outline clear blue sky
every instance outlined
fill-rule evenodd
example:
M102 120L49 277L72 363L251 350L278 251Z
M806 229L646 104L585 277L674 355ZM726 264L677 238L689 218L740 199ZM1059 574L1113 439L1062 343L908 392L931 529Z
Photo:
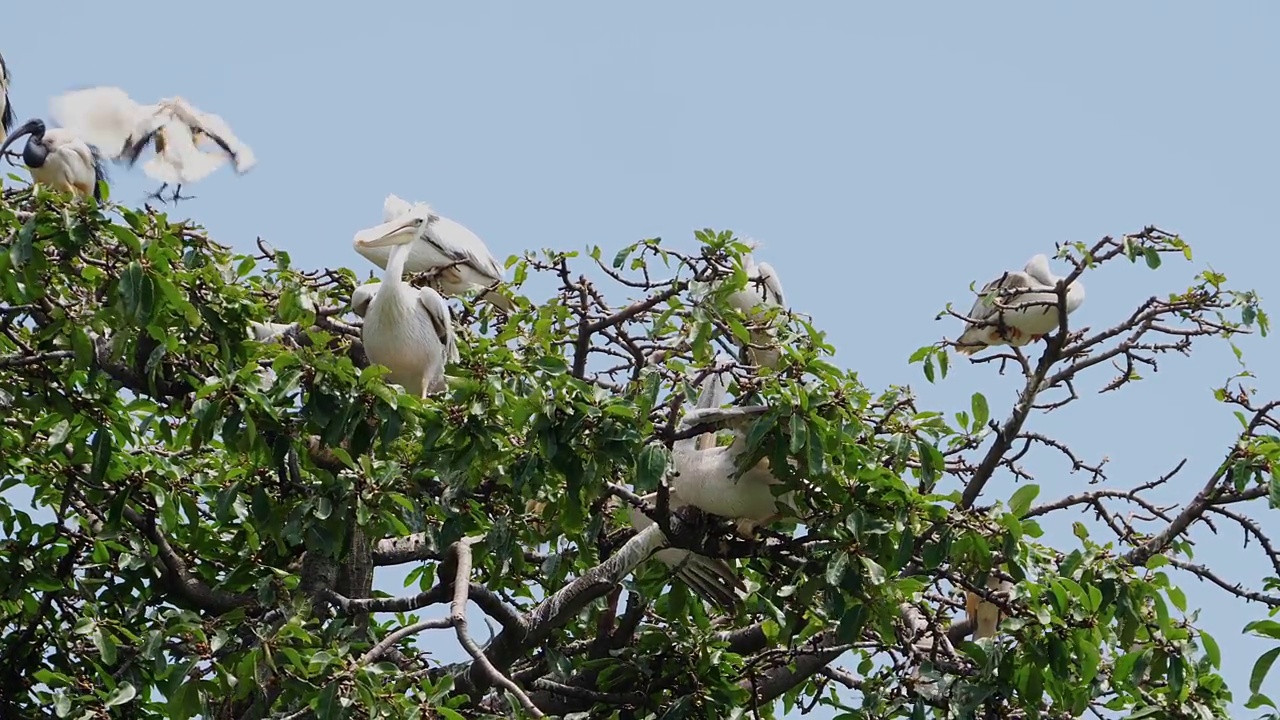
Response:
M1113 323L1142 298L1178 289L1207 264L1271 297L1280 256L1273 225L1280 188L1278 6L1261 3L883 4L660 1L625 7L591 3L347 3L221 2L215 8L138 0L128 6L85 3L55 24L32 9L14 9L4 47L18 119L46 115L49 96L84 85L117 84L143 102L178 93L225 118L260 159L243 178L224 170L189 189L199 198L179 206L224 242L248 251L259 234L304 264L372 268L349 248L353 231L378 222L386 193L429 202L483 236L500 260L528 248L615 247L651 235L691 244L696 227L728 228L766 243L759 255L780 271L790 304L828 330L843 362L874 388L910 381L933 408L962 409L975 389L987 393L996 414L1014 398L1015 382L984 367L959 366L941 387L928 387L906 358L914 348L957 333L954 320L932 321L947 301L968 305L967 287L1062 241L1091 240L1153 224L1182 233L1196 248L1195 265L1175 263L1157 273L1117 264L1085 277L1089 299L1073 318L1094 328ZM1172 496L1187 498L1218 462L1237 423L1208 393L1236 364L1225 347L1162 361L1159 374L1121 394L1088 396L1109 378L1095 374L1078 406L1032 425L1070 441L1088 460L1109 456L1112 482L1128 487L1167 470L1185 454L1192 458ZM1249 664L1266 645L1237 637L1246 621L1263 615L1187 579L1188 596L1222 646L1227 676L1244 702ZM1240 551L1238 531L1200 535L1198 558L1255 587L1266 566ZM1080 489L1084 480L1049 456L1028 462L1049 497ZM1264 396L1278 392L1275 342L1243 342ZM113 199L132 203L155 186L138 171L113 168ZM1280 532L1276 513L1259 514L1264 526ZM986 497L1006 498L1012 487L994 484ZM400 578L380 575L379 586L395 592ZM1052 538L1075 544L1060 522Z

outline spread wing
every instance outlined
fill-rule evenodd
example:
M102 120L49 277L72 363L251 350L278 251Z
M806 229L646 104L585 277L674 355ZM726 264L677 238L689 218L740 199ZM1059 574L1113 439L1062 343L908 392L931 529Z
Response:
M199 149L189 127L176 118L171 118L153 132L157 153L144 166L144 172L150 177L165 183L174 184L193 183L209 175L227 162L227 157L219 153L207 153ZM135 160L145 143L144 139L135 147L136 151L132 156Z
M451 320L451 312L447 303L443 297L433 289L429 287L424 287L419 291L418 302L425 309L434 329L444 348L446 361L454 363L458 362L460 358L456 344L456 339Z
M251 149L237 137L226 122L218 115L199 110L182 99L178 98L169 101L176 116L189 126L197 144L207 138L230 157L238 174L244 174L256 164L256 158Z
M90 144L97 146L106 157L113 160L119 159L133 146L138 144L139 138L153 134L163 123L165 119L157 117L161 108L155 105L143 106L134 101L119 87L104 86L71 91L55 98L50 102L51 114L61 127L68 129ZM136 161L136 151L132 157Z

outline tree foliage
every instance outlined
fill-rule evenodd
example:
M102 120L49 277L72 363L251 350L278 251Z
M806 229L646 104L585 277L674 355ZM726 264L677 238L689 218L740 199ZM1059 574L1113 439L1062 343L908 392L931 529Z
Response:
M763 459L803 500L807 517L742 539L721 519L658 508L670 544L733 560L747 592L729 612L703 604L662 563L626 561L639 536L625 521L625 499L663 486L676 422L716 353L751 339L750 319L728 307L726 294L746 285L741 243L729 233L699 232L694 253L649 239L609 255L548 250L509 260L514 294L536 273L559 289L505 317L481 302L454 301L462 361L449 369L447 392L424 400L402 394L365 362L347 302L357 279L349 269L311 271L260 242L257 255L238 254L159 212L68 200L35 188L5 191L0 216L0 522L0 684L6 717L427 718L546 715L616 718L764 717L820 702L845 708L839 718L1058 717L1123 710L1131 717L1224 717L1233 692L1274 708L1262 687L1280 644L1260 657L1246 688L1225 685L1218 642L1194 626L1175 570L1210 580L1229 594L1280 609L1280 555L1245 509L1280 505L1280 429L1273 410L1232 377L1217 393L1242 422L1238 440L1178 508L1159 508L1146 496L1180 470L1124 488L1109 483L1050 499L1019 464L1028 452L1064 453L1075 467L1101 475L1062 443L1031 429L1037 417L1078 399L1077 387L1122 391L1160 356L1268 326L1255 294L1228 289L1224 276L1205 270L1191 288L1145 302L1099 332L1063 328L1044 342L979 358L1012 369L1025 385L1012 408L995 408L981 395L952 417L919 406L907 385L873 390L833 363L824 333L794 313L777 316L783 360L776 371L735 365L732 400L769 406L747 430L747 463ZM1276 570L1271 578L1230 578L1195 563L1187 530L1209 520L1239 524ZM1150 227L1135 234L1061 248L1081 276L1105 263L1158 265L1192 255L1182 239ZM998 636L973 643L962 611L966 590L996 604L1007 617ZM1085 507L1101 522L1077 527L1075 544L1043 544L1039 517ZM952 356L943 342L913 355L930 383L946 378ZM412 567L402 597L371 592L374 567ZM1002 473L1022 479L1011 498L983 496L984 485ZM272 343L253 340L253 322L293 324ZM470 600L494 625L487 644L464 610ZM466 661L444 665L425 650L459 646ZM985 590L989 572L1016 581L1011 594ZM1280 641L1280 622L1264 619L1247 631ZM446 617L422 620L431 605L448 606ZM36 511L10 491L29 487Z

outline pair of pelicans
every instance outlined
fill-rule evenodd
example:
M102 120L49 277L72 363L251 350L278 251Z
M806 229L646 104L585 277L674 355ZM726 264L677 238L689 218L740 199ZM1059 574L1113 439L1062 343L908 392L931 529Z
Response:
M117 87L96 87L69 92L53 99L50 113L61 127L50 128L37 117L14 129L14 115L8 96L10 72L0 56L0 125L6 134L0 156L20 137L29 136L21 155L35 182L80 197L91 195L101 200L99 182L106 181L105 160L135 164L146 147L153 147L155 155L143 165L145 174L164 183L151 197L164 200L163 191L171 184L175 186L170 198L173 202L193 196L181 196L181 184L199 181L230 160L238 174L246 172L257 162L250 148L239 140L221 117L197 109L181 97L165 98L154 104L139 104Z

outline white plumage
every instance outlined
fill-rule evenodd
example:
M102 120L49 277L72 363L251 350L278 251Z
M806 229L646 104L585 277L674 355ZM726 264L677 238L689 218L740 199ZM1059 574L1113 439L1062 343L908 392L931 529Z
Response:
M1055 330L1059 325L1056 285L1061 278L1052 274L1045 254L1038 254L1030 259L1022 271L1010 271L984 285L968 316L965 330L957 341L957 353L972 355L990 346L1007 345L1021 347ZM1085 296L1084 285L1076 278L1067 289L1065 307L1068 316L1083 303Z
M708 557L679 548L665 548L655 552L652 557L672 568L680 579L707 602L729 608L734 604L739 583L732 567L725 560ZM723 404L727 383L724 376L734 359L724 355L716 357L716 368L702 380L695 408L714 408ZM680 440L673 444L674 451L695 452L699 449L713 447L716 434L708 432L694 437ZM642 531L656 523L638 508L631 505L628 509L630 522L637 531ZM669 508L673 510L686 504L675 489L669 489ZM656 507L657 493L653 492L641 498L651 508Z
M8 93L11 80L11 76L2 54L0 56L0 127L7 136L13 125L14 121L14 116Z
M487 288L504 280L504 271L482 240L474 233L460 223L439 215L426 203L411 204L393 194L384 199L383 223L357 232L353 240L354 250L381 268L386 269L391 251L388 246L363 242L390 236L404 236L409 244L409 253L404 269L410 273L428 273L433 275L432 283L444 296L457 297L473 290ZM508 311L513 308L511 301L497 292L489 291L484 296L486 300Z
M8 135L0 147L1 156L14 141L25 135L29 136L22 153L24 163L30 171L34 182L79 197L93 196L101 200L98 182L107 178L98 150L66 128L47 128L41 119L31 119Z
M994 636L1004 616L1000 607L981 598L976 593L966 592L966 614L975 640ZM1013 583L999 577L993 572L987 576L987 589L994 593L1000 593L1007 597L1013 588Z
M751 537L756 528L797 513L794 492L787 492L776 498L772 488L782 482L771 473L769 459L763 459L739 477L735 477L737 459L746 449L744 427L750 419L768 410L765 406L722 408L718 397L715 406L702 402L685 414L678 425L680 431L708 422L725 422L735 435L730 445L720 446L714 444L714 433L703 433L697 437L697 443L680 442L673 444L671 461L674 472L670 485L672 491L683 503L697 507L705 512L737 521L739 533Z
M180 186L201 180L230 160L238 174L246 172L257 162L252 150L238 139L221 117L199 110L181 97L165 98L152 105L140 105L118 87L96 87L69 92L51 101L52 114L65 127L71 128L89 142L98 146L109 158L133 165L148 145L154 146L155 156L144 164L143 169L148 176L165 184L178 186L172 199L180 199Z
M392 246L383 282L364 284L352 294L352 308L363 320L361 335L365 352L370 362L391 369L386 381L404 386L405 391L421 397L444 388L444 370L447 362L457 362L459 358L449 307L444 298L432 288L415 289L403 280L404 267L413 235L393 234L357 242L357 247Z
M732 293L728 298L729 304L744 313L755 326L750 329L750 344L747 348L748 356L756 366L776 368L780 360L781 352L776 340L776 329L766 316L770 307L787 308L781 282L776 271L767 263L756 264L751 251L742 254L743 268L748 277L748 285L743 289ZM751 240L748 244L753 250L760 248L758 243Z

